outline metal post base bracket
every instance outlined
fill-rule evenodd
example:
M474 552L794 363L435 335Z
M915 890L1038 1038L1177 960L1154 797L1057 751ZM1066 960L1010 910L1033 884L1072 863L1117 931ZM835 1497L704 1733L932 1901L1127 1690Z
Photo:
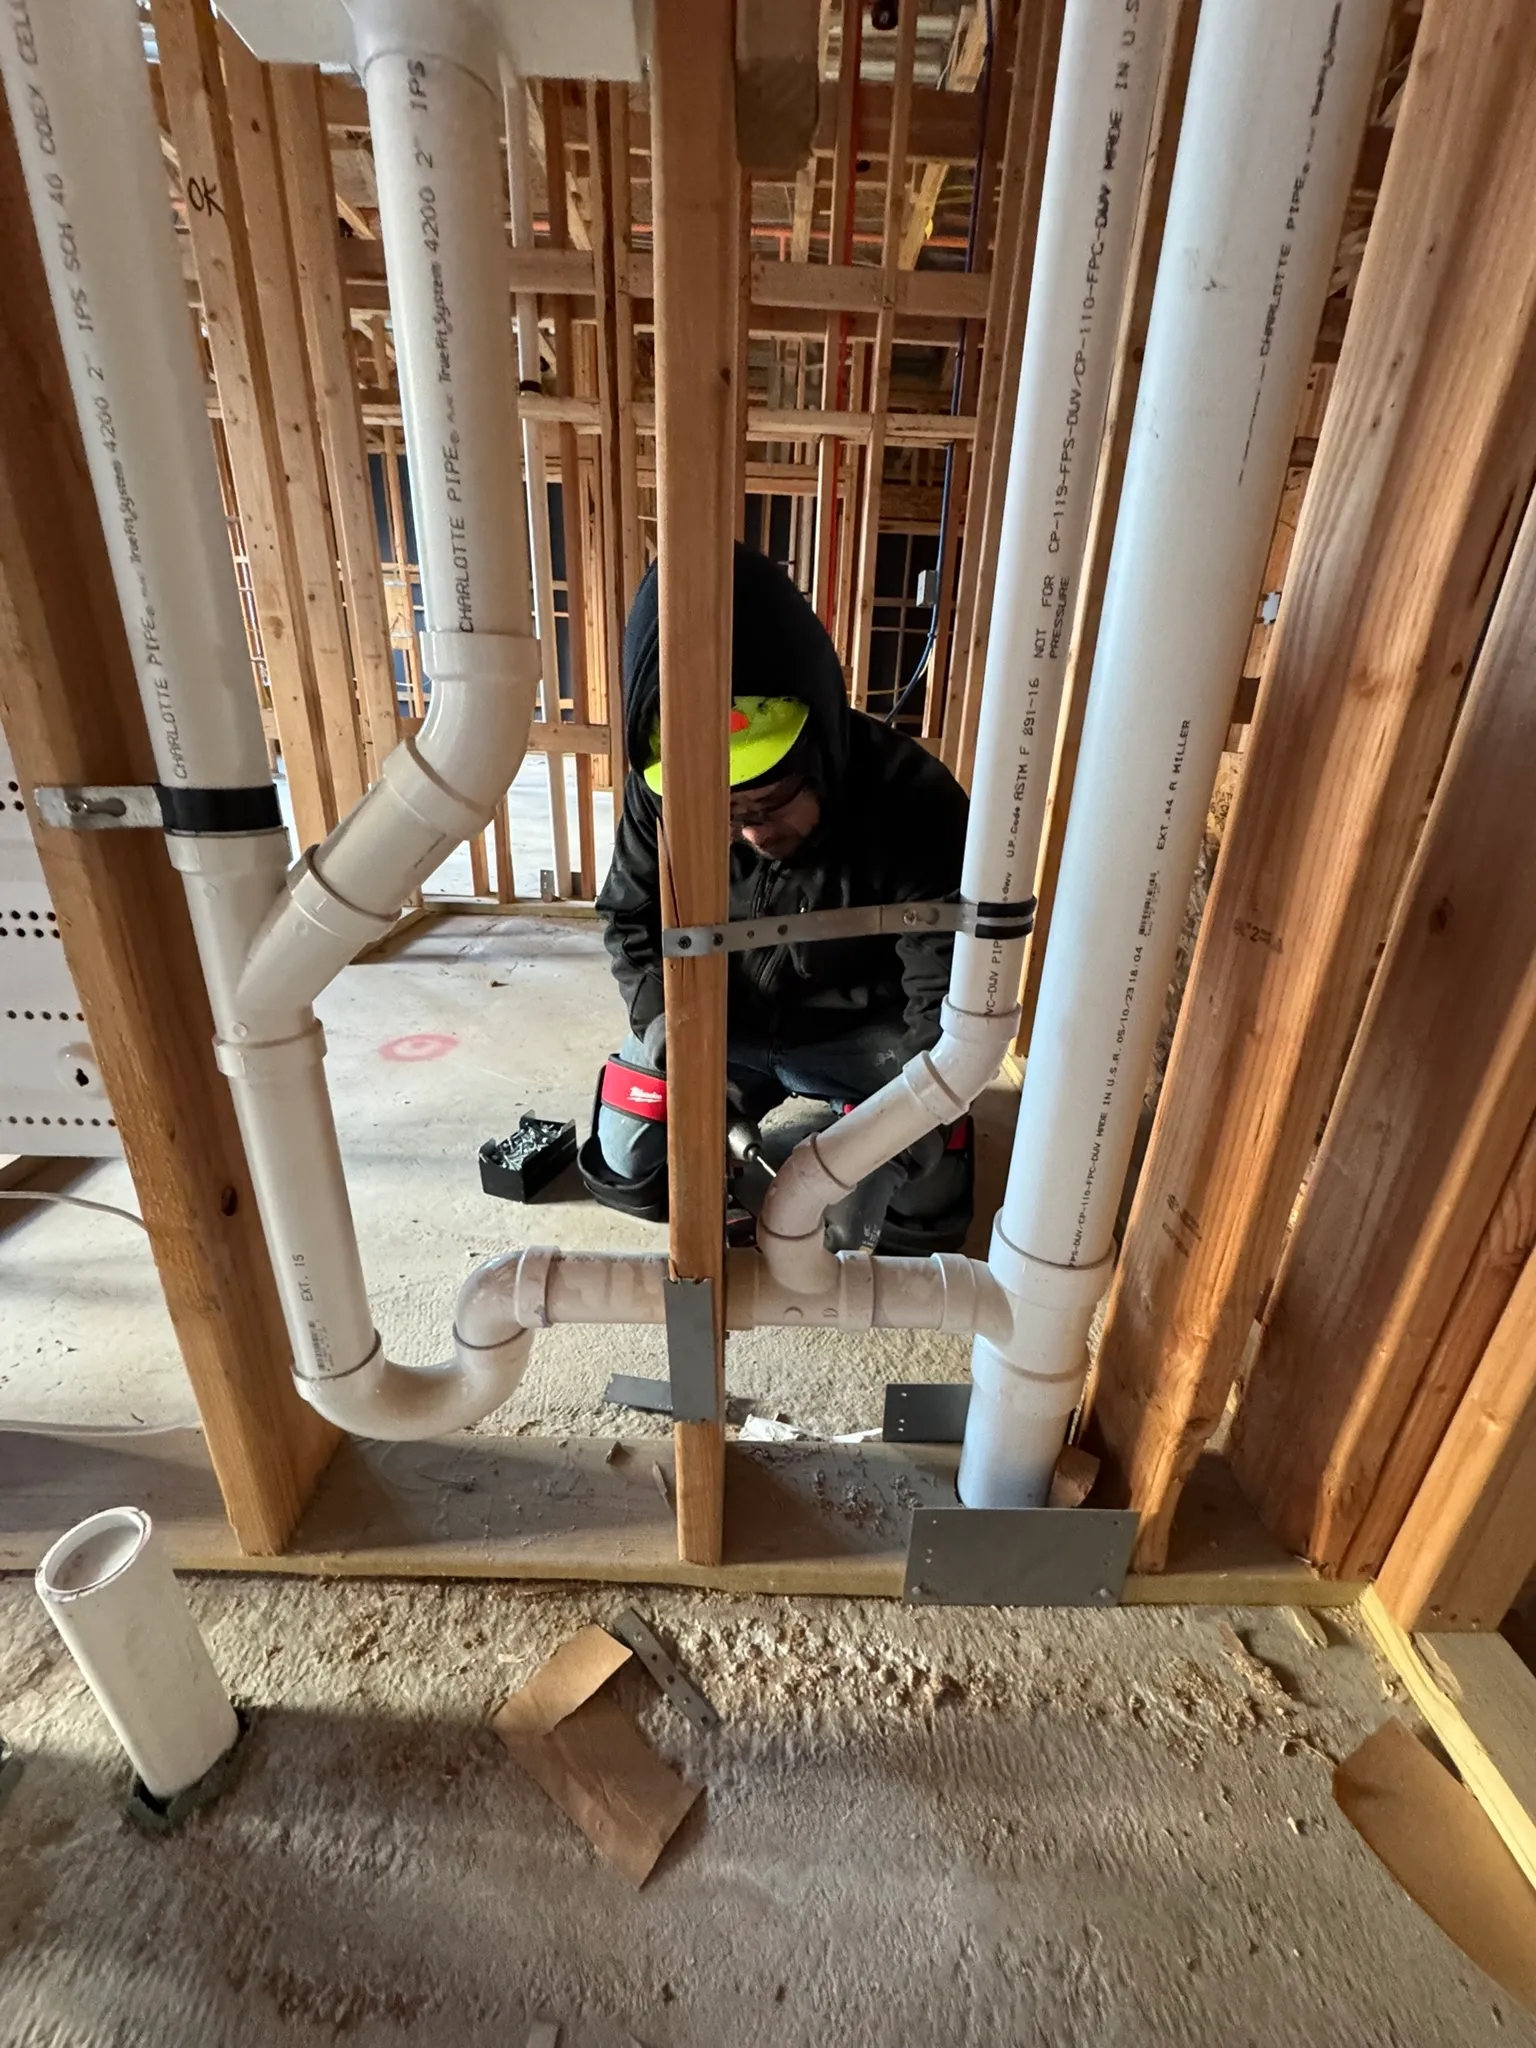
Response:
M1044 1607L1074 1606L1109 1607L1119 1603L1140 1519L1135 1510L1057 1509L970 1509L958 1507L915 1511L908 1551L904 1597L908 1604Z
M713 1282L670 1277L663 1282L663 1294L672 1415L675 1422L718 1422L721 1418L721 1400L716 1374Z
M962 1443L971 1395L971 1383L967 1381L955 1383L888 1383L885 1389L882 1440L887 1442Z

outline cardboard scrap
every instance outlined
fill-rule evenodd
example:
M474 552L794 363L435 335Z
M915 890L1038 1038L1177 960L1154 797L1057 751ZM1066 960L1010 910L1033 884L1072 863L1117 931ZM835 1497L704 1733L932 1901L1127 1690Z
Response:
M1398 1720L1389 1720L1335 1768L1334 1798L1361 1836L1416 1904L1495 1982L1536 2012L1536 1894L1478 1801Z
M595 1848L637 1888L645 1882L663 1848L703 1789L687 1783L653 1750L615 1702L599 1690L630 1657L631 1651L601 1628L590 1624L564 1645L493 1715L492 1726L513 1757L587 1836Z
M1097 1478L1101 1460L1081 1445L1065 1445L1059 1455L1053 1473L1047 1505L1053 1508L1072 1508L1082 1505L1087 1498Z

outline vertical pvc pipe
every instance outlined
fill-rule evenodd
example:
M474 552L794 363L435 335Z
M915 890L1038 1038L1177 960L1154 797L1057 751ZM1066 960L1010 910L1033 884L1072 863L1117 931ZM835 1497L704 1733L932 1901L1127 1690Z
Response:
M1127 286L1138 200L1167 42L1169 0L1071 0L1066 12L1043 185L985 669L962 893L973 902L1023 903L1032 895L1097 467ZM1024 943L960 937L956 942L949 1001L970 1012L1010 1011L1016 1002Z
M372 135L428 634L467 633L526 635L530 613L529 571L520 488L517 403L506 291L506 241L501 212L499 60L489 18L469 0L355 0L353 10Z
M1112 1230L1234 687L1249 631L1384 29L1388 0L1225 0L1202 11L1053 919L1009 1177L988 1262L1017 1303L1014 1337L1002 1348L978 1339L959 1493L968 1505L1038 1505L1082 1385L1087 1324L1113 1264Z
M122 1506L91 1516L51 1546L34 1575L37 1593L149 1793L164 1801L195 1784L238 1739L240 1725L147 1513Z
M1131 256L1135 216L1167 40L1170 0L1070 0L1057 75L1007 488L973 792L963 863L962 894L976 904L1023 905L1033 892L1063 680ZM777 1280L810 1294L832 1286L835 1262L823 1243L824 1208L935 1126L959 1117L996 1073L1015 1029L1025 939L957 936L939 1043L827 1132L802 1142L780 1171L764 1203L757 1237Z

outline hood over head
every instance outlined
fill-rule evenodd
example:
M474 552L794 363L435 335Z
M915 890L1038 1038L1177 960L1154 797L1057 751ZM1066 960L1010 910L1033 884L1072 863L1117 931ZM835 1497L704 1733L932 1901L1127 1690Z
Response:
M842 671L833 643L814 611L779 565L737 541L734 551L732 697L793 697L805 703L821 759L822 781L832 789L842 780L847 760L850 713ZM659 633L657 564L652 563L635 596L626 625L622 656L626 746L632 764L646 760L659 703Z

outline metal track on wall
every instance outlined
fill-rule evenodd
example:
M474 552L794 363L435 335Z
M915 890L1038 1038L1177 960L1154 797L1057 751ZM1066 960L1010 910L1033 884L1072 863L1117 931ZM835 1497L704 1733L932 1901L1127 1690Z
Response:
M4 737L0 733L0 1152L52 1156L114 1156L121 1153L121 1140L89 1038L80 1001L65 960L56 918L30 830L20 786Z

